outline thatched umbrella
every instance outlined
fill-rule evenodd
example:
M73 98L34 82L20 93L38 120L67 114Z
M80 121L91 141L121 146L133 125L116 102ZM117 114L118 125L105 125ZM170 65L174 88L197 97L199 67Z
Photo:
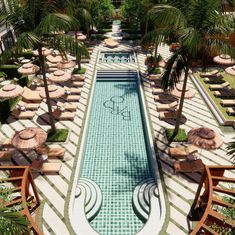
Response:
M235 76L235 65L233 66L231 66L225 69L226 73L228 73L230 75Z
M46 59L51 63L56 64L62 61L63 59L64 58L60 55L49 55L45 57L47 58Z
M18 67L18 72L22 74L28 75L36 73L38 70L39 72L39 68L38 66L31 63L25 63L27 64L23 64L19 69Z
M59 86L55 85L49 85L48 88L50 98L58 98L62 96L62 94L63 96L65 92L63 88ZM43 98L46 98L45 90L43 88L40 92L40 96Z
M174 97L180 98L181 96L182 91L183 87L182 83L180 83L176 85L175 90L174 88L171 92L171 95L176 96ZM194 97L196 93L196 91L187 87L186 86L185 97L183 98L189 99Z
M24 90L23 89L21 86L12 84L10 84L3 86L0 90L0 97L1 99L5 99L14 98L22 94Z
M231 65L235 64L235 60L233 60L230 56L225 54L220 54L222 55L219 55L213 58L214 62L219 64L226 65Z
M55 71L51 74L49 75L48 79L53 82L65 82L71 79L71 75L68 73L61 70L57 70Z
M48 49L44 47L42 47L42 54L43 56L47 56L51 54L53 51L53 49ZM33 53L36 57L37 56L39 55L38 50L34 50Z
M12 145L19 149L24 150L36 149L37 147L41 146L45 142L47 138L47 134L43 129L34 127L30 127L16 133L12 139Z
M203 127L199 128L194 128L189 131L188 135L188 139L189 143L190 143L205 149L216 149L220 147L223 143L223 141L219 133L209 128Z
M75 67L76 63L74 61L70 60L63 60L56 65L58 67L56 68L63 69L67 69Z

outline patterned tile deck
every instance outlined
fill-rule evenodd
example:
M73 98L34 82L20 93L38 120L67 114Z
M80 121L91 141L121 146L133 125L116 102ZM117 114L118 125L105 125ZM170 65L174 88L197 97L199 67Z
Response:
M125 64L124 66L119 64L96 64L97 54L99 50L108 50L101 45L95 47L90 63L82 65L87 68L87 78L84 85L76 114L74 122L69 121L57 122L55 126L69 128L71 131L68 143L62 145L66 150L66 156L62 162L62 169L58 175L34 175L36 184L41 198L45 203L42 214L42 223L44 234L52 234L65 235L70 234L65 222L65 203L71 178L72 171L75 167L74 161L76 157L76 152L78 143L81 137L81 129L87 105L87 99L90 91L94 69L112 69L116 70L123 69L138 69L137 64ZM167 229L167 234L188 234L187 214L190 208L190 202L194 197L197 186L200 179L200 174L173 174L172 161L167 154L166 150L168 145L162 132L162 127L170 127L171 125L158 119L158 115L151 91L150 85L148 81L144 81L143 85L155 139L159 150L159 155L169 202L170 210L170 220ZM191 100L186 100L184 106L183 113L187 116L187 121L183 126L187 131L194 127L205 126L218 130L224 138L225 143L220 149L213 151L202 150L200 153L201 158L205 164L216 165L230 165L231 163L225 151L226 144L231 138L235 136L235 132L227 134L221 132L217 123L205 103L197 91L196 96ZM8 119L8 124L1 125L1 133L4 137L11 138L15 132L29 126L39 126L46 130L49 128L47 119L42 116L34 118L32 121L27 120L23 121L17 121L12 118ZM145 56L137 46L136 48L140 71L144 76L146 69L144 62ZM160 47L159 51L166 59L169 55L168 47ZM46 103L42 103L37 113L40 115L47 111ZM134 48L126 44L122 44L116 50L123 51ZM195 87L189 79L189 86L193 88ZM233 173L231 177L235 176Z

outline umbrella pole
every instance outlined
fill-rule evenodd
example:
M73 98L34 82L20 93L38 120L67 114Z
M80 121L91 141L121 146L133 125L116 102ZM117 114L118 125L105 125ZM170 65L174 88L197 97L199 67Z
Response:
M51 132L55 132L56 130L54 118L53 116L51 102L49 94L47 81L46 77L46 73L44 57L42 53L42 48L43 47L39 46L38 50L40 62L41 64L43 78L44 86L46 97L47 106L48 106L49 117L51 128Z

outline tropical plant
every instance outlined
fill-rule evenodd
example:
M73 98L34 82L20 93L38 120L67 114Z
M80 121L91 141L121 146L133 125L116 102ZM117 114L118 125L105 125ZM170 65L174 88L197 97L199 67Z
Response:
M114 7L111 1L112 0L92 0L91 8L90 9L90 13L93 19L94 25L95 23L96 28L100 29L104 25L112 18L114 10Z
M234 137L234 141L230 142L228 146L227 147L228 153L226 154L231 155L231 159L232 159L234 166L235 164L235 139Z
M17 208L11 207L6 207L5 208L4 203L10 201L11 199L12 190L1 185L0 188L0 234L5 235L25 234L29 234L29 223L26 217L21 216L19 212L18 213Z
M61 13L64 7L59 0L48 1L46 0L29 0L23 1L7 0L8 9L2 8L0 12L1 18L0 23L10 25L14 30L17 36L16 47L11 51L5 51L8 53L20 54L24 49L34 49L38 50L40 65L43 77L44 86L45 90L50 122L52 133L56 130L54 118L53 117L51 103L48 88L46 76L45 60L42 51L42 47L52 47L58 49L66 57L65 49L70 50L77 55L83 46L82 44L74 40L70 37L64 34L57 34L56 32L65 32L73 28L76 28L78 23L75 19L70 16Z
M184 99L189 71L195 58L201 57L203 62L204 67L207 67L206 63L209 55L216 53L228 53L235 57L235 51L224 38L234 30L234 21L229 17L227 17L218 11L219 7L218 0L196 1L188 1L188 13L185 15L185 5L182 9L171 5L157 5L150 10L149 14L151 19L156 25L160 25L161 29L155 32L155 40L165 42L173 34L177 39L180 45L180 48L174 52L167 62L166 70L162 78L162 85L165 90L173 90L181 78L183 78L183 86L178 109L176 122L175 126L174 135L178 134L181 119Z

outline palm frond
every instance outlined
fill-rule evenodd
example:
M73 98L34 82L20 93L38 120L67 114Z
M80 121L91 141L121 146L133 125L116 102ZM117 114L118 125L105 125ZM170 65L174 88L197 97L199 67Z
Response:
M186 25L186 20L182 12L177 8L173 6L169 5L161 5L159 4L151 9L148 13L150 19L155 22L155 24L159 25L159 27L167 27L168 29L172 29L177 30L185 27Z
M186 55L184 50L182 48L174 52L167 62L166 69L162 77L162 81L161 84L163 89L166 90L170 90L174 89L176 85L179 81L183 73L188 69L189 65L189 61L187 55Z
M25 234L27 234L29 233L28 225L29 225L28 219L27 221L26 217L21 216L19 212L15 212L9 211L9 208L0 207L0 225L1 223L0 230L0 234L5 235Z
M36 33L40 35L47 34L51 32L66 31L68 31L74 27L76 28L77 26L75 20L73 19L69 16L64 14L58 13L49 13L43 18L35 30Z
M234 141L230 142L226 149L228 150L227 154L230 155L231 155L231 160L232 158L234 165L235 163L235 139L234 137Z

